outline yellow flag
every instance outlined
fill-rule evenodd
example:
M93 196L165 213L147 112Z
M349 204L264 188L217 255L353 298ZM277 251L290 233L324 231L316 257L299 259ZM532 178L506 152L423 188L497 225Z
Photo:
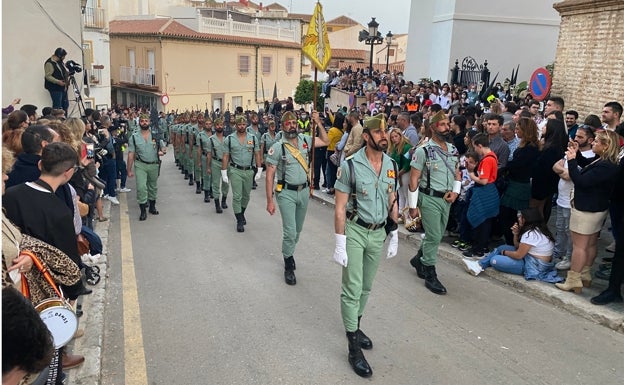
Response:
M321 71L325 71L331 59L331 50L327 30L322 12L322 7L318 1L311 19L307 33L304 37L302 48L303 54L312 61L316 68Z

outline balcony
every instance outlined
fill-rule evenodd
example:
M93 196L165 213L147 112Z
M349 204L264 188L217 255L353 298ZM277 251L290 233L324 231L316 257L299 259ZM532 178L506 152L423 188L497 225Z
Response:
M120 69L120 82L125 83L141 86L145 87L154 88L158 87L156 79L156 71L152 69L121 66Z
M88 80L90 86L97 86L102 85L103 79L102 75L102 71L104 67L103 65L93 65L93 68L87 70Z
M105 29L107 27L105 11L104 8L85 7L83 15L83 20L85 28L101 29Z
M213 18L199 17L199 32L204 33L235 36L256 38L292 42L299 43L301 38L299 29L287 29L278 27L263 25L259 24L258 19L251 23L246 23L233 21L230 16L227 20Z

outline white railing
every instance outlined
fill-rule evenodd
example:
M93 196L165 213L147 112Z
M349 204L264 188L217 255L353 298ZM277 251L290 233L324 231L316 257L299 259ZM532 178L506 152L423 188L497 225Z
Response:
M226 20L212 18L200 17L199 32L204 33L262 38L267 39L294 42L300 42L299 30L293 29L289 29L264 25L260 25L257 21L250 23L236 22L230 18Z
M156 72L152 69L120 66L120 82L142 85L151 86L157 86L156 77Z
M85 7L83 14L84 27L93 28L103 29L107 27L105 12L104 8Z

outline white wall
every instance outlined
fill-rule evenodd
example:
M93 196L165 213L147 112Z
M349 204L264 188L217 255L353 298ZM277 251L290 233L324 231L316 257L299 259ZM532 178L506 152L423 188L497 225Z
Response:
M110 57L110 44L108 34L92 31L85 31L84 36L84 41L91 41L93 46L93 55L94 53L93 63L96 64L104 65L104 69L101 70L102 79L98 85L91 85L89 91L89 96L83 93L83 99L90 99L93 103L93 109L98 105L106 105L111 108L111 104Z
M554 61L560 21L558 13L551 7L555 0L525 0L521 2L506 0L499 1L479 0L464 1L448 0L425 0L412 5L410 31L407 54L406 75L407 79L416 80L422 77L429 77L446 81L450 78L450 70L457 58L461 62L464 57L471 56L481 65L487 58L492 77L500 71L499 79L503 80L511 75L511 70L520 64L518 81L527 80L536 68L547 65Z
M3 0L2 5L2 102L4 107L17 97L22 97L22 104L32 104L39 107L38 114L44 106L51 106L51 100L48 92L44 87L44 63L54 52L57 47L62 47L68 52L66 60L73 60L82 64L81 30L82 20L79 0L38 0L42 8L32 1L14 0ZM76 76L77 81L81 80Z

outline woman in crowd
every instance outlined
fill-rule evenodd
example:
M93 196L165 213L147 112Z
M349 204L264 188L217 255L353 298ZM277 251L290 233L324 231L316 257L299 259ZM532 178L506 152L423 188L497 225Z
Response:
M524 276L528 280L539 280L552 283L561 281L552 261L552 253L554 246L554 237L550 231L541 214L537 208L525 208L517 217L517 221L511 228L514 240L514 245L503 245L498 247L479 261L466 258L462 260L467 271L475 276L485 269L490 267L502 272Z
M331 195L335 194L334 186L336 178L337 169L340 163L340 151L336 148L343 135L343 129L345 125L345 118L343 114L338 112L335 116L331 127L328 132L329 143L327 147L327 156L328 160L326 168L326 175L327 179L326 188L326 192ZM331 156L336 153L338 164L336 164L331 160Z
M408 138L404 136L399 128L394 128L390 130L390 139L387 151L388 155L397 163L399 187L398 196L399 219L401 222L402 211L406 204L407 196L407 192L409 180L411 156L409 154L412 147Z
M530 207L535 207L539 209L543 216L547 223L550 216L553 195L557 192L559 179L559 175L553 171L553 165L562 158L566 149L569 138L563 121L559 120L549 119L542 134L543 144L541 152L533 169L531 188L531 192Z
M23 111L17 110L10 113L7 119L3 124L2 129L2 143L11 151L16 155L20 154L23 151L21 143L21 137L24 131L28 126L28 115Z
M507 163L507 187L501 198L500 218L500 222L505 238L506 244L513 245L513 235L511 231L511 227L516 220L516 215L518 211L528 208L531 195L531 176L535 162L538 158L539 154L539 142L537 136L537 126L533 120L529 118L521 118L516 126L515 133L520 140L520 144L513 154L513 159Z
M580 293L583 287L589 287L591 283L591 268L597 255L597 245L598 235L608 212L610 198L618 171L619 136L614 132L610 131L604 131L597 134L592 146L593 152L599 157L580 171L576 159L578 147L578 143L571 142L565 154L568 164L569 175L574 184L570 222L570 228L573 246L571 265L565 283L557 284L558 289Z

